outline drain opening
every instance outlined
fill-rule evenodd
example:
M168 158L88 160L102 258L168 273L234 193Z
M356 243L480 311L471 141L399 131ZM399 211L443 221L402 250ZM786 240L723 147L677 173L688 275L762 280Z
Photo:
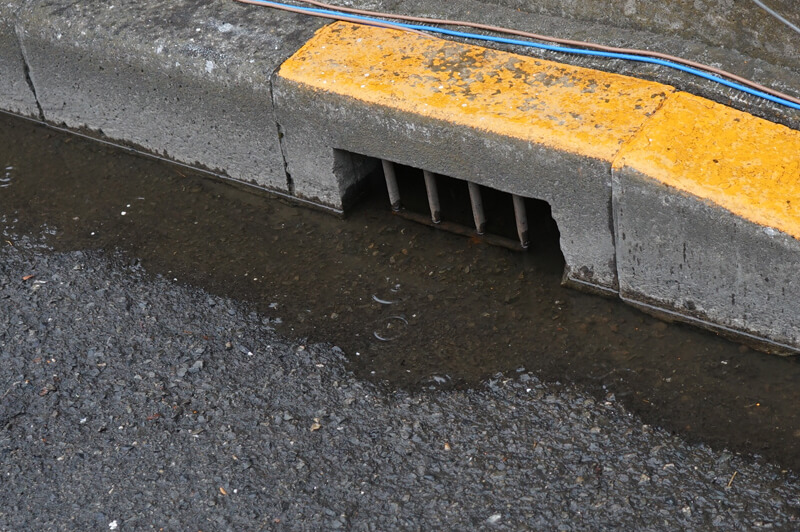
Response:
M554 248L560 253L558 228L552 216L550 205L545 201L532 198L526 198L462 180L389 161L381 160L379 165L383 171L382 179L392 210L397 215L451 232L479 239L487 243L515 250Z

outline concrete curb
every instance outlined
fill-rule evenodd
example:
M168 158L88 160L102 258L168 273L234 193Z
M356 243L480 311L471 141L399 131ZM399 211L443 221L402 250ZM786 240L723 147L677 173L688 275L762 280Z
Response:
M278 118L285 132L284 147L288 168L297 182L326 182L334 185L328 196L350 185L351 177L332 170L334 149L397 162L522 196L548 200L561 233L569 279L616 291L617 285L611 215L611 164L620 144L635 133L642 122L661 104L668 87L621 76L562 65L458 43L449 43L394 31L374 31L362 26L338 23L326 28L281 67L275 81L275 96Z
M692 95L677 93L648 121L634 139L622 148L613 169L616 238L621 297L646 306L668 310L715 326L725 333L740 332L771 340L770 351L787 352L800 346L800 284L797 273L800 250L800 133Z
M235 179L284 192L292 191L284 169L272 105L270 78L274 70L323 24L316 19L270 10L244 12L232 2L217 1L200 4L185 0L114 4L59 1L20 3L16 24L38 103L47 121L129 143L176 160L222 172ZM3 107L15 110L4 101Z
M23 57L22 51L17 33L17 15L24 2L18 0L0 5L0 108L13 113L33 117L42 118L28 76L27 67Z
M793 214L800 202L796 153L800 153L800 133L653 82L392 31L339 23L323 28L320 20L264 9L244 9L230 2L150 1L116 6L52 0L44 2L17 0L0 5L0 109L104 136L190 164L225 173L231 178L343 210L377 158L399 162L518 195L547 200L560 229L568 284L615 294L639 307L747 338L768 351L800 351L800 291L791 267L800 259L800 223ZM736 127L734 121L746 121L758 136L779 139L788 158L764 157L767 145L738 158L742 146L729 136L711 145L709 127ZM742 194L714 195L708 189L735 187L760 173L779 177L765 184L788 198L783 218L770 217L775 205ZM680 159L668 157L671 122L662 123L672 110L700 104L705 122L686 137ZM711 160L709 153L692 151L691 141L715 146L714 164L726 168L713 184L695 187ZM661 139L661 148L652 147L652 138Z
M660 84L463 45L431 40L408 34L339 23L324 28L281 67L275 81L277 115L286 132L284 147L288 168L302 181L321 180L335 185L330 194L352 185L353 172L336 172L335 156L341 150L409 165L523 196L548 200L561 232L561 246L566 262L565 280L580 288L605 289L649 311L685 319L723 332L766 341L763 347L780 353L800 346L800 296L793 266L800 254L800 217L795 206L800 199L799 132Z

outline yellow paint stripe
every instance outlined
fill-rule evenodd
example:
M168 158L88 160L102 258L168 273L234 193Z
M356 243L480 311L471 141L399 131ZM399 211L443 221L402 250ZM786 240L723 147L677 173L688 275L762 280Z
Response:
M614 167L627 166L668 185L716 204L752 222L777 229L800 240L800 132L687 93L675 93L647 123L637 136L621 150Z
M716 204L752 222L776 228L800 240L800 133L696 96L677 92L670 86L514 54L397 31L339 22L320 29L310 41L280 67L279 76L320 91L342 95L361 101L519 139L566 152L611 162L618 168L631 167L656 180Z
M611 162L621 146L663 102L672 87L624 76L602 72L404 32L340 22L323 28L279 69L280 77L324 91L379 105L528 141L542 145Z

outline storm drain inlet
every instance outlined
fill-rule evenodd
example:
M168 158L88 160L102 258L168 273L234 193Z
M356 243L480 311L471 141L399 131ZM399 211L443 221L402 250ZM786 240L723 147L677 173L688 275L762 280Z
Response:
M381 162L390 204L395 214L420 222L433 225L448 231L469 236L476 236L488 243L516 250L526 250L531 245L529 223L526 202L533 200L524 197L483 186L473 182L439 175L427 170L404 166L384 159ZM468 207L471 214L471 225L463 219L447 219L440 195L440 183L444 180L466 184L468 195ZM507 215L506 208L497 204L507 201L509 196L513 214L513 222L517 239L490 230L492 220ZM408 179L410 173L422 174L424 185L424 192L417 187L401 195L403 178ZM429 216L422 214L420 207L422 203L426 204ZM491 195L493 201L485 202L485 195ZM424 193L424 202L418 197Z

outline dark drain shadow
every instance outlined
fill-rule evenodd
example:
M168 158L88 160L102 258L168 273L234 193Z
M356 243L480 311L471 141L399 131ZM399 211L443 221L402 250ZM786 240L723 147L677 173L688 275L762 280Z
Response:
M401 200L400 214L443 230L467 236L477 236L474 213L467 181L434 173L440 210L441 223L431 221L433 215L429 201L423 170L393 162L394 171ZM511 194L487 187L479 186L483 211L486 221L484 234L488 243L496 243L512 249L519 249L519 229L515 215L515 208ZM560 236L557 224L553 218L550 205L546 201L534 198L523 198L525 220L528 228L527 251L551 255L551 262L564 262L560 247ZM386 207L391 208L385 177L378 160L374 160L372 166L377 169L368 177L371 193L379 198L387 198Z

